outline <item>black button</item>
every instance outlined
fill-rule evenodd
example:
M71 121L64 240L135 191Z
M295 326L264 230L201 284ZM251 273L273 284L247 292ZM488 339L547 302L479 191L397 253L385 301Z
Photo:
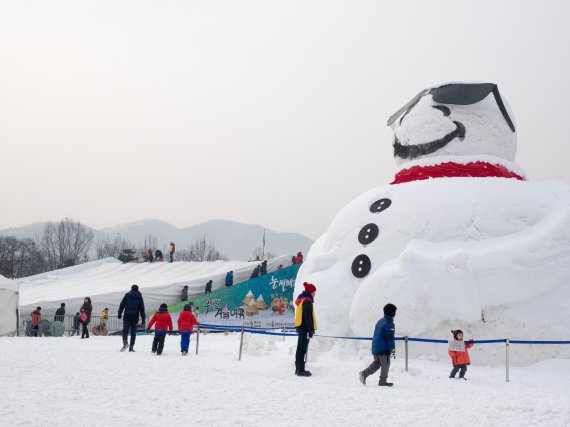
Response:
M352 264L352 272L355 277L360 278L365 277L369 272L371 268L371 262L368 256L364 255L358 255L354 260Z
M379 229L377 225L373 223L370 223L363 227L360 231L358 235L358 239L361 244L366 245L372 242L378 237L379 233Z
M370 208L370 212L375 213L379 213L386 209L390 206L392 202L391 200L387 198L383 198L373 203Z

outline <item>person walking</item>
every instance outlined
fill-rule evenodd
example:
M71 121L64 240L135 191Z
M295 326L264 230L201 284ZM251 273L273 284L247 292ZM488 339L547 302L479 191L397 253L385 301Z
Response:
M190 342L190 338L193 331L193 327L199 325L198 321L192 313L190 304L185 304L183 310L180 314L177 322L179 331L181 338L180 344L181 348L181 352L183 356L186 356L188 353Z
M88 324L90 323L92 311L92 305L90 297L86 297L80 311L83 310L84 316L82 315L81 324L82 322L82 332L81 339L89 338Z
M394 318L396 314L397 307L390 303L385 305L383 309L384 317L378 320L375 327L372 345L372 353L374 360L367 368L359 373L360 382L364 385L366 384L366 378L381 369L379 386L386 386L390 387L394 384L387 382L387 379L390 366L390 355L395 355L395 329Z
M145 310L143 297L137 285L133 284L129 292L125 294L120 304L117 318L121 319L124 310L123 328L122 332L123 346L120 351L123 352L129 347L129 352L134 352L134 346L136 339L139 315L144 329L145 319ZM126 340L130 331L130 343Z
M31 314L32 327L33 335L34 337L38 337L39 328L39 324L41 319L41 307L38 306Z
M260 275L264 275L267 274L267 260L264 260L261 264L261 266Z
M54 321L64 322L65 308L65 303L61 303L60 308L57 309L54 316Z
M171 263L173 262L173 258L175 251L175 244L176 243L170 242L169 249L169 262Z
M152 345L152 353L156 353L157 355L161 355L164 347L165 337L167 332L172 333L173 329L172 319L168 311L167 303L162 303L159 308L159 311L155 313L149 322L147 332L151 333L150 332L151 327L156 323L155 334Z
M314 302L314 297L316 293L316 286L310 283L304 282L303 285L305 290L300 294L295 301L296 310L295 311L295 327L298 334L298 340L295 359L295 375L307 377L312 375L310 371L305 370L305 357L308 349L309 341L313 336L317 328L317 324L313 306Z

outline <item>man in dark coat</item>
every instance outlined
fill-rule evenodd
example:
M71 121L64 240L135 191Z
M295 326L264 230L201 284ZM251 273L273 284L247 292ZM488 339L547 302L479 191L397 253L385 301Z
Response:
M132 285L131 291L125 294L119 306L118 319L121 319L124 310L123 329L122 333L123 345L121 352L125 351L128 346L129 348L129 352L134 352L134 344L135 344L139 315L140 315L142 326L144 329L145 319L145 310L143 298L137 285ZM127 339L130 330L130 346Z
M298 341L296 353L295 364L296 368L295 375L302 376L311 376L311 372L305 370L305 356L307 352L309 341L313 336L317 328L315 315L313 308L314 298L316 291L316 287L312 284L305 282L304 285L305 290L299 295L295 301L296 310L295 313L295 325L298 336Z
M260 274L263 275L267 274L267 260L264 260L261 265L261 270Z
M390 366L390 355L395 353L395 330L394 319L397 308L395 305L389 303L383 307L384 317L379 320L375 327L372 345L372 353L374 360L365 370L359 373L359 377L362 384L365 385L367 376L373 374L381 368L379 386L386 386L390 387L394 384L387 382L387 379Z
M59 321L63 323L64 322L65 308L65 303L61 303L61 307L56 310L54 318L54 321Z

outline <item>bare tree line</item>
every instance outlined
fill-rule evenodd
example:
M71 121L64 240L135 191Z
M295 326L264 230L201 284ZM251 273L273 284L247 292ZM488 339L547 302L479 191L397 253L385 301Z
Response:
M28 238L20 239L13 236L0 236L0 275L11 278L19 278L80 264L89 261L89 254L94 242L94 232L79 222L66 218L58 222L49 222L45 224L42 235L33 240ZM150 248L157 249L158 245L156 238L150 235L145 237L148 248L137 247L129 241L117 234L114 238L99 239L95 244L95 259L101 259L111 257L127 262L138 261L140 254ZM208 242L205 236L198 239L191 245L183 249L177 248L175 255L175 260L201 262L208 261L225 260L229 259L217 250L212 242ZM262 249L257 247L251 252L254 257L263 255ZM275 257L269 252L264 255L266 259Z

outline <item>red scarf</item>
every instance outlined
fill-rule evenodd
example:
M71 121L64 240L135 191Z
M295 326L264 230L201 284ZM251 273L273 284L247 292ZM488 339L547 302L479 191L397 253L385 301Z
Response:
M394 180L389 184L399 184L419 180L424 180L433 178L456 177L491 177L512 178L525 181L524 177L511 171L504 166L499 164L494 164L478 161L463 164L452 162L447 162L432 166L414 166L410 168L402 170L395 175Z

